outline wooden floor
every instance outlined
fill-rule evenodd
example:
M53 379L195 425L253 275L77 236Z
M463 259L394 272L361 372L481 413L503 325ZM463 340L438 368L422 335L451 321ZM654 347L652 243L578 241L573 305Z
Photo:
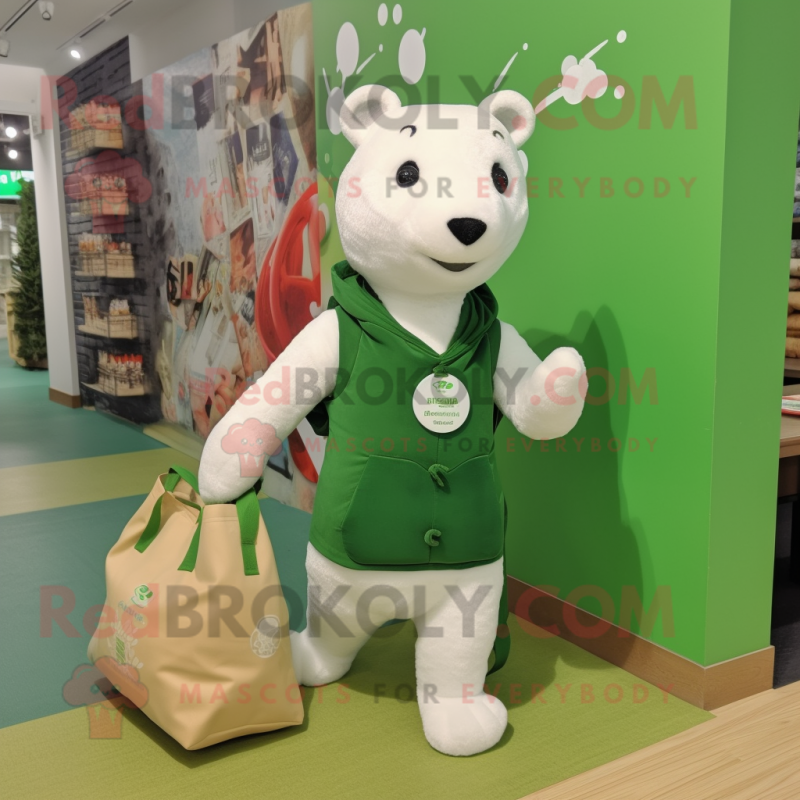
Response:
M528 796L523 800L798 800L800 796L800 682L779 689L761 693L716 710L714 719L667 740Z

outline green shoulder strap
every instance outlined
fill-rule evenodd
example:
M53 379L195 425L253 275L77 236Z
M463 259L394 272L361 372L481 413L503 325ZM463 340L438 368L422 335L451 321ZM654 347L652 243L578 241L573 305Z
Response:
M259 575L255 546L259 528L260 510L257 498L258 488L254 487L236 501L236 506L240 529L241 548L245 575Z
M488 332L490 351L492 382L497 368L501 337L501 330L500 321L496 319L490 328ZM493 408L493 430L496 431L503 416L502 412L498 406L494 403Z
M491 674L501 669L507 661L510 651L510 632L508 628L508 599L505 544L504 546L503 559L503 583L498 616L498 633L493 646L494 662L487 674ZM501 328L499 320L495 320L488 333L490 347L492 376L496 370L499 354L501 335ZM494 404L494 430L496 430L503 415L498 407ZM504 543L507 526L507 505L504 498Z
M324 398L310 411L306 418L317 436L329 436L329 419L327 405L332 398L340 395L346 386L352 371L358 349L359 340L363 332L360 326L354 320L338 303L332 296L328 304L328 310L333 309L337 312L339 336L339 364L335 386L331 396Z

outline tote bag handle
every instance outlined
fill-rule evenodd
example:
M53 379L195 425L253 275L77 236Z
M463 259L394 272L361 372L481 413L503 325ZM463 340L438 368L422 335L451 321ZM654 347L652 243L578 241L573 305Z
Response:
M260 512L257 497L261 484L260 480L235 501L240 530L240 543L243 561L244 575L259 575L255 546L259 528ZM182 467L172 466L164 482L165 493L157 499L150 518L135 547L137 551L144 552L154 540L161 530L161 506L164 494L173 492L181 478L198 493L198 484L196 476ZM203 514L203 508L197 504L179 497L175 497L181 502L199 510L195 531L186 554L178 569L182 571L194 571L198 553Z
M240 543L243 561L244 575L259 575L255 546L259 527L260 513L257 497L261 481L256 484L235 501L240 530ZM199 547L203 513L201 508L198 518L194 535L183 561L177 569L192 572L195 568Z
M152 510L150 518L135 547L137 551L144 552L149 546L158 534L161 528L161 508L165 494L173 492L181 478L188 483L195 492L199 494L197 476L180 466L171 466L164 482L164 492L157 500ZM197 504L192 503L181 498L176 498L185 504L199 509Z

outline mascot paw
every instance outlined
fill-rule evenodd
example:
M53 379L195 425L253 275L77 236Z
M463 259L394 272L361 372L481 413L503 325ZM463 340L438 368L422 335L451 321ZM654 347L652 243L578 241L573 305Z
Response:
M585 398L586 367L581 356L573 347L561 347L553 351L540 366L537 371L541 371L541 377L544 381L545 395L559 405L571 404L580 397ZM576 399L569 402L569 398Z
M318 639L313 639L308 636L308 628L300 632L291 632L290 637L293 665L297 681L300 685L312 687L324 685L337 681L349 671L352 663L352 659L337 658L321 651Z
M430 698L423 700L422 695L418 697L424 732L429 744L437 750L445 754L455 756L465 756L477 754L490 748L499 741L507 725L507 711L501 700L482 693L476 696L465 698L436 698L436 703Z

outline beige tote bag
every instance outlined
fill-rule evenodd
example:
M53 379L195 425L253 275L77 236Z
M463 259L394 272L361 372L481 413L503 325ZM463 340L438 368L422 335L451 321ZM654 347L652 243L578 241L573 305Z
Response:
M256 500L256 488L249 491L233 504L204 505L198 493L196 477L178 466L162 476L123 532L106 559L107 598L99 624L89 646L89 658L121 693L135 703L147 716L189 750L202 748L234 737L301 724L304 717L302 698L293 670L289 638L288 615L268 534Z

